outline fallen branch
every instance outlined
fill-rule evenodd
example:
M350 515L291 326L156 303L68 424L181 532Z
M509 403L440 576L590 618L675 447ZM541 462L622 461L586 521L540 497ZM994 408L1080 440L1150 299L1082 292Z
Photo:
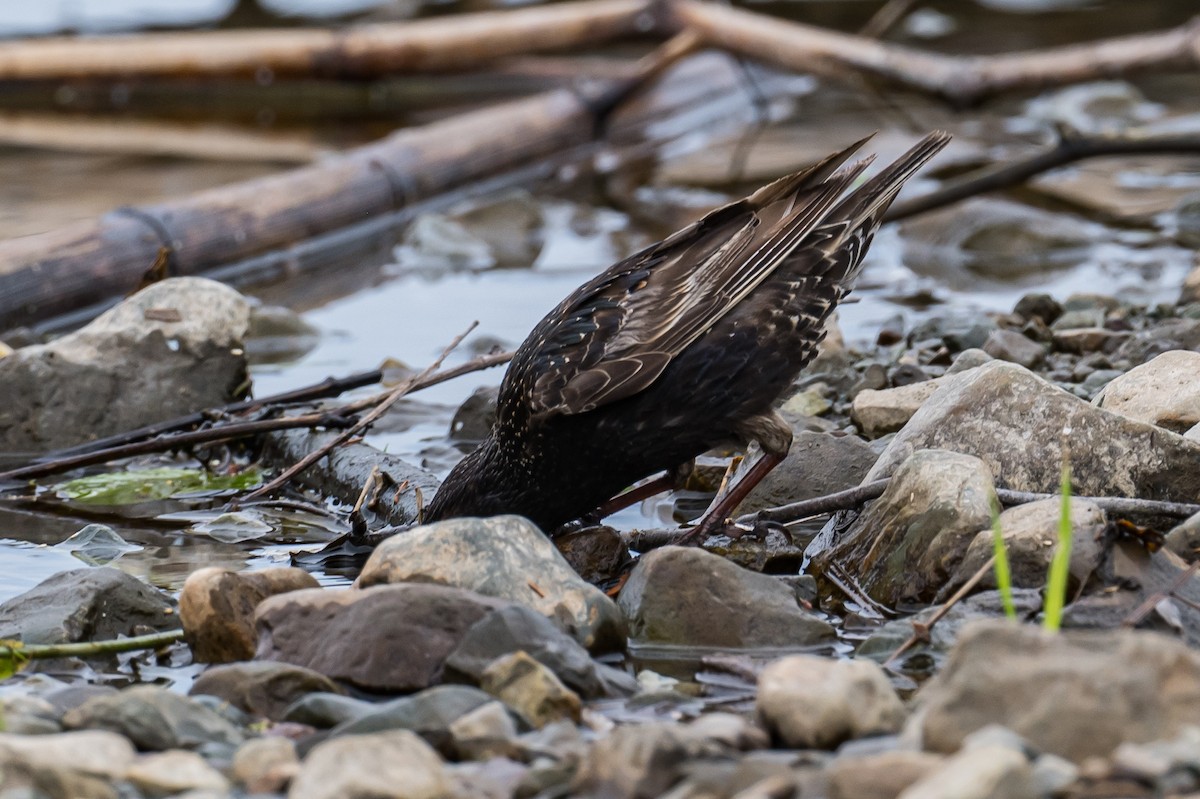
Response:
M8 641L0 645L0 679L10 676L18 671L31 660L40 659L75 657L85 658L101 655L160 648L176 643L184 638L184 630L170 631L103 641L40 645Z
M419 381L427 378L437 370L445 359L479 323L474 321L468 329L454 339L443 351L436 360L420 373L405 380L379 400L373 409L352 425L264 485L244 497L242 501L251 501L259 498L280 488L296 475L327 455L331 450L366 429L389 409L400 399L411 392Z
M988 572L994 568L995 555L985 563L933 614L927 622L912 621L913 633L882 665L886 668L903 654L918 643L926 643L930 641L929 633L937 623L960 601L969 594Z
M938 209L973 196L1021 184L1033 177L1056 168L1082 160L1113 155L1182 154L1200 153L1200 134L1186 134L1163 136L1147 136L1130 133L1115 135L1087 135L1059 128L1056 145L1044 151L986 169L982 173L955 181L937 190L894 205L884 218L888 221L896 221Z
M0 80L125 78L136 76L193 76L236 75L268 80L289 75L335 78L366 78L402 72L458 70L475 67L501 57L557 50L568 50L646 31L649 4L643 0L592 0L581 2L465 14L417 21L355 26L342 30L297 28L265 30L212 31L30 39L0 43Z
M1137 627L1159 603L1168 598L1180 598L1175 596L1176 592L1200 572L1200 561L1195 561L1186 569L1179 573L1168 588L1164 591L1153 592L1122 621L1122 626L1129 627Z
M832 78L843 78L849 73L858 73L936 97L956 107L968 107L1005 93L1037 90L1104 78L1116 78L1154 70L1195 70L1200 67L1200 17L1167 31L1108 39L1069 46L989 56L959 56L930 52L771 17L720 4L690 0L674 0L668 6L671 20L677 27L695 30L711 45L792 70Z

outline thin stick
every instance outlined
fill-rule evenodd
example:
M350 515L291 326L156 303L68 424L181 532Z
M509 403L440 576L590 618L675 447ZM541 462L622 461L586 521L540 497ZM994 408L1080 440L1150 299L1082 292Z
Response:
M278 489L295 476L328 454L335 447L345 442L367 428L404 396L412 391L415 385L435 372L445 359L479 323L474 321L465 331L454 339L432 364L419 374L404 381L391 391L365 416L325 444L315 450L279 475L273 480L247 495L243 500L253 500Z
M28 660L67 657L84 657L148 649L157 649L174 643L183 639L185 633L181 629L151 634L103 641L42 645L26 645L22 646L0 645L0 660L10 660L23 661Z
M995 560L994 555L984 564L932 615L927 623L912 621L914 632L883 664L884 669L890 665L906 651L919 643L928 641L930 631L955 605L970 593L983 578L989 572L994 568Z
M1140 624L1151 611L1156 607L1158 603L1172 596L1175 592L1196 575L1200 568L1200 561L1195 561L1185 570L1176 577L1166 591L1152 593L1122 621L1122 625L1128 627L1135 627Z
M869 39L880 39L888 33L908 15L921 0L888 0L868 21L860 30L858 35Z
M1157 515L1181 518L1186 518L1200 512L1200 504L1118 497L1093 497L1075 496L1074 500L1091 502L1106 512L1117 515ZM1025 504L1042 500L1059 498L1061 494L1027 492L998 488L996 493L1002 504L1009 506Z
M1095 136L1081 134L1060 129L1057 143L1050 149L988 169L981 174L956 181L937 190L894 205L885 217L886 221L896 221L944 207L967 198L1021 184L1035 176L1059 167L1085 159L1116 155L1200 153L1200 135L1142 136L1131 134Z

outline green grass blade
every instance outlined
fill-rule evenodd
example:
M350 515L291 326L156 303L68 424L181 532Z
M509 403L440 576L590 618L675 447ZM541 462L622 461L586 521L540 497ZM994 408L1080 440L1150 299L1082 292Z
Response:
M995 501L991 508L992 531L993 535L994 568L997 586L1000 592L1006 618L1016 620L1016 613L1013 598L1011 573L1008 559L1006 546L1003 536L998 507Z
M1061 475L1061 507L1058 534L1058 544L1050 565L1044 607L1044 629L1051 631L1059 630L1065 604L1071 551L1071 536L1072 528L1070 514L1071 480L1069 465L1064 458Z

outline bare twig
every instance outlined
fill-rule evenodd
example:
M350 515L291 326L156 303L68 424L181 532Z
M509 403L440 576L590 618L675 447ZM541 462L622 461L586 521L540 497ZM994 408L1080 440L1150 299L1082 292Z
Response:
M1169 516L1179 518L1186 518L1200 511L1200 504L1185 503L1133 498L1111 497L1094 497L1076 496L1074 499L1095 504L1107 513L1119 515ZM996 494L1001 503L1007 506L1026 504L1037 501L1058 498L1060 494L1016 491L1008 489L998 488Z
M1128 627L1135 627L1140 624L1151 611L1163 600L1171 597L1200 571L1200 561L1195 561L1185 570L1176 576L1166 591L1153 592L1122 621L1122 625Z
M961 179L934 191L894 205L886 215L886 221L896 221L940 208L973 196L1018 185L1037 175L1074 162L1091 158L1116 155L1200 153L1200 134L1185 134L1165 136L1149 136L1127 133L1119 135L1086 135L1060 128L1057 143L1047 150L990 168L977 175Z
M73 657L89 657L105 654L111 654L150 649L158 649L182 640L184 636L184 630L170 631L110 640L44 645L9 643L0 646L0 670L6 670L10 673L19 670L28 660Z
M979 568L930 618L927 622L912 621L914 632L882 665L886 668L908 650L917 644L930 641L929 634L933 627L960 601L969 594L988 572L994 568L995 557L994 555Z
M445 359L479 323L474 321L464 332L455 338L433 363L420 373L404 381L391 391L368 413L347 429L284 471L273 480L247 495L244 500L253 500L278 489L299 473L327 455L333 449L367 428L404 396L411 392L419 381L426 379L437 370Z
M868 21L859 31L860 36L872 39L881 39L907 16L921 0L888 0Z
M959 108L974 105L997 95L1017 91L1031 91L1102 78L1115 78L1153 70L1194 70L1200 67L1200 17L1167 31L1106 39L1077 45L988 56L956 56L926 51L766 16L725 5L694 0L673 0L668 8L676 25L696 31L711 45L770 62L787 69L839 79L853 73L864 74L939 98Z

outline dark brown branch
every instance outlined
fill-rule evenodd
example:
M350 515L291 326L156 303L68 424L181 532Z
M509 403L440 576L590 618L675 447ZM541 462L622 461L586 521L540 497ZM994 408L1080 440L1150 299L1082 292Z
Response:
M774 64L790 70L840 79L855 72L936 97L958 107L972 106L995 96L1016 91L1032 91L1102 78L1115 78L1153 70L1196 70L1200 65L1200 17L1171 30L1108 39L1068 46L988 56L949 55L887 43L859 35L847 34L762 15L725 5L694 0L674 0L668 5L674 25L695 30L711 45Z
M1176 154L1200 153L1200 134L1187 134L1164 136L1141 136L1134 134L1107 136L1090 136L1060 129L1057 143L1050 149L987 169L980 174L959 180L927 194L894 205L886 216L886 221L895 221L938 209L970 197L1019 185L1033 177L1056 168L1082 160L1099 157L1118 155Z
M419 382L430 377L440 366L445 359L479 323L474 321L468 329L454 339L432 364L420 373L402 382L379 401L372 410L348 428L281 473L276 478L247 495L244 500L249 501L257 499L281 487L298 474L325 456L333 449L367 428L404 396L411 392Z

